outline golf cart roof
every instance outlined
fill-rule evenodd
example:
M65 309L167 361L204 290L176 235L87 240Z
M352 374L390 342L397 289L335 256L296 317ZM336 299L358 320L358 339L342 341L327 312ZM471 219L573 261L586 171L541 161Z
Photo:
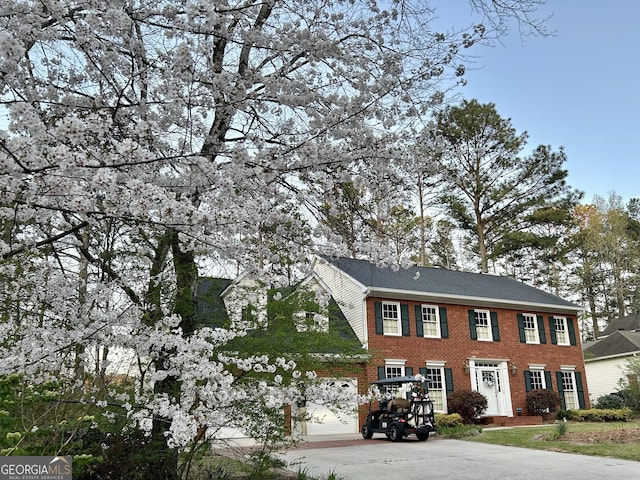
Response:
M371 384L376 385L396 385L405 383L409 383L422 382L414 376L401 376L399 377L394 377L378 380L374 382L371 382Z

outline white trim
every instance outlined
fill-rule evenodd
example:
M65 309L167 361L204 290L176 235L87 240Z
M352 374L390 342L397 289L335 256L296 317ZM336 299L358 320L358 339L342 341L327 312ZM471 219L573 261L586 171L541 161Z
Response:
M439 305L435 304L426 304L424 303L420 305L421 318L420 321L422 322L423 332L422 338L442 338L441 326L440 311ZM429 335L425 334L424 307L435 309L435 317L436 335Z
M479 297L450 294L438 294L426 292L376 287L365 287L364 293L368 296L395 298L400 298L408 300L413 300L422 302L442 304L476 305L484 307L507 308L521 310L526 307L539 312L549 313L566 312L567 315L577 315L578 313L587 310L583 307L577 306L566 306L554 304L507 300L503 299L486 297Z
M529 364L528 367L529 370L545 370L546 368L546 364Z
M525 334L525 344L540 344L540 335L538 325L538 317L536 314L528 312L522 312L523 323L523 327ZM527 331L532 329L526 329L525 317L533 317L533 323L534 327L533 330L535 334L535 341L528 341L526 337L527 337Z
M402 309L401 305L399 301L381 301L380 304L380 310L382 322L382 332L384 336L402 336ZM395 306L397 310L397 318L395 321L397 325L397 332L387 332L385 325L385 320L390 323L395 320L390 317L385 317L385 306Z

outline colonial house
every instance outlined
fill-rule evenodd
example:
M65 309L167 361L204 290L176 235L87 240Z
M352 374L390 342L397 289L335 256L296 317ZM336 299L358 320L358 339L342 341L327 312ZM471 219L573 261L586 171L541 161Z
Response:
M584 345L585 371L591 400L596 401L599 397L619 391L621 381L625 381L628 375L627 366L628 360L640 355L640 315L632 315L612 320L597 341Z
M437 412L447 413L447 395L457 390L475 390L486 396L489 405L485 415L498 424L527 423L526 394L533 389L548 388L560 393L564 410L589 407L583 354L577 329L577 315L581 307L556 296L507 277L423 267L398 268L380 267L364 260L318 257L313 264L312 273L329 290L358 339L371 356L364 375L367 383L383 378L421 373L425 376ZM359 385L360 392L364 392L368 385ZM365 412L360 412L360 425Z

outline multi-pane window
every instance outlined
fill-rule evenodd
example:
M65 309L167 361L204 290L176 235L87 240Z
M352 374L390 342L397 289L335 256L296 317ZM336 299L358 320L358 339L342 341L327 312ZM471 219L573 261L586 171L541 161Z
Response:
M575 385L574 372L570 371L564 371L561 373L562 377L562 382L563 394L565 405L565 409L568 410L578 409L579 405Z
M385 368L386 378L388 378L399 377L404 376L404 366L402 365L387 364Z
M404 362L394 361L387 361L385 368L385 374L386 378L400 377L405 375L405 371ZM386 394L392 397L396 396L400 387L396 385L392 386L386 386Z
M542 389L546 388L545 383L543 372L542 370L531 370L530 373L531 389L533 390Z
M568 332L567 327L567 322L565 317L554 317L555 331L556 339L558 345L569 345L570 341Z
M434 406L434 411L444 413L447 411L445 402L446 398L445 385L443 371L443 367L427 367L425 376L428 387L429 396Z
M298 332L304 332L308 331L319 332L328 332L329 321L328 320L328 316L315 312L308 312L303 311L294 313L294 321Z
M437 306L429 305L422 305L422 312L423 334L426 337L440 337L440 328L438 308Z
M475 310L475 320L477 336L477 340L492 341L492 334L491 329L490 316L489 311L483 310Z
M535 315L531 314L523 314L523 323L525 334L526 343L536 344L540 343L539 339L538 328L537 320Z
M385 335L401 335L400 316L400 307L398 303L382 303L382 310L383 330Z

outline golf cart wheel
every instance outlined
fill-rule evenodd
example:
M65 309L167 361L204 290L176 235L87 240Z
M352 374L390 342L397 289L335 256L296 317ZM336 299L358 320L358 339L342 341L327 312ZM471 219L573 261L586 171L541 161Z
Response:
M402 439L402 435L398 427L394 425L393 425L389 428L388 435L389 439L394 442L400 441Z
M368 426L369 425L363 425L361 433L363 438L366 439L371 439L373 434L373 433Z
M421 441L426 441L429 437L429 432L418 432L416 435L418 440Z

